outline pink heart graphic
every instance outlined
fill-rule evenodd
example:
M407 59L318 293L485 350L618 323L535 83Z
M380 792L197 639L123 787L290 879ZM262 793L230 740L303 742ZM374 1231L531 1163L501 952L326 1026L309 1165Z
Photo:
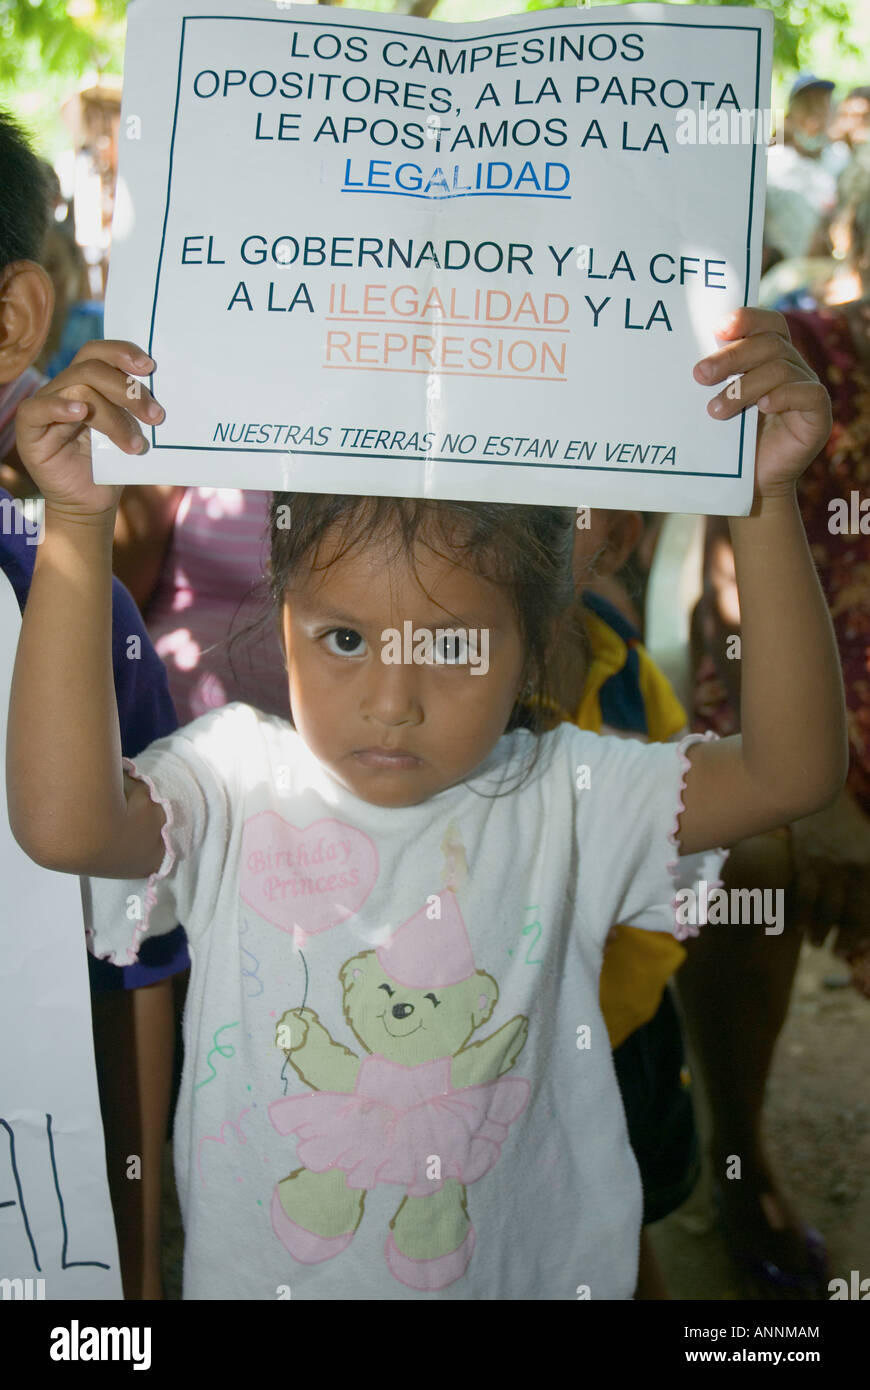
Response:
M318 934L351 917L364 903L378 879L378 856L373 842L366 834L335 819L322 819L302 830L292 825L273 811L266 811L249 818L243 826L240 895L243 901L276 927L290 934Z

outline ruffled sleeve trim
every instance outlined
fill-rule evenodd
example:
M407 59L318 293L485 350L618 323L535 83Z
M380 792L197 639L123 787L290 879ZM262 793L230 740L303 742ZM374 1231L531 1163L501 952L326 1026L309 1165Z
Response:
M720 735L709 729L706 733L690 733L677 743L676 750L680 765L680 778L677 795L677 804L671 829L668 833L668 840L678 856L668 862L667 868L676 886L676 874L682 859L695 856L680 856L679 819L685 809L683 795L686 785L686 777L692 766L685 750L699 742L718 741ZM673 934L679 941L700 935L698 925L678 920L678 911L681 905L676 890L671 904L674 915ZM720 857L719 862L720 872L729 856L730 850L721 847L713 851L706 851L707 855L714 854ZM723 886L723 878L717 877L715 881L707 884L709 891Z
M174 826L174 815L170 801L160 795L150 777L137 769L130 759L122 757L122 769L131 777L142 782L147 787L151 801L163 809L164 821L161 831L164 853L160 866L147 878L141 919L135 921L132 938L127 948L107 951L104 955L92 950L96 958L106 960L111 964L123 967L136 963L142 938L147 934L150 916L158 897L157 885L172 872L177 856L172 840L171 832ZM89 950L96 936L92 927L86 927L86 936Z

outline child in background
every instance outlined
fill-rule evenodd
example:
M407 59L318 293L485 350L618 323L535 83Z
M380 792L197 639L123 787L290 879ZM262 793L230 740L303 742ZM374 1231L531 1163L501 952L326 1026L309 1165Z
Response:
M43 263L55 287L55 309L49 334L40 356L39 366L50 379L70 363L75 354L84 343L102 336L104 315L102 302L91 298L88 283L88 271L83 252L75 239L73 219L70 215L64 223L50 221L43 251Z
M133 594L145 618L155 648L166 663L171 693L182 724L235 699L242 699L268 714L286 712L286 676L274 622L259 625L251 621L268 559L269 492L211 487L127 486L123 492L116 522L113 568Z
M604 940L615 921L659 931L671 925L674 881L717 880L723 845L811 811L836 796L846 771L842 691L831 630L795 505L793 485L831 427L828 396L788 342L780 315L741 309L722 328L723 347L694 369L708 386L742 372L742 404L760 407L754 516L732 521L744 613L743 738L658 745L589 734L564 723L540 735L511 725L523 692L548 701L549 639L572 597L573 512L525 506L277 494L273 503L272 586L281 610L292 723L239 704L212 712L122 767L108 666L108 600L113 526L121 489L92 483L89 429L98 429L131 454L146 447L136 421L163 418L149 391L129 402L126 377L156 368L132 343L94 343L19 411L18 450L46 499L46 527L18 652L9 718L10 815L17 840L39 863L88 875L97 951L129 950L128 895L142 895L148 935L183 919L194 948L176 1141L178 1185L186 1228L185 1298L271 1299L292 1284L292 1298L628 1299L636 1276L642 1196L596 994ZM50 727L42 780L28 777L28 749ZM707 408L721 419L737 412L723 389ZM420 659L396 658L407 624ZM529 904L540 914L533 941L521 934ZM71 672L61 695L52 676L60 659Z
M623 579L644 534L644 513L628 510L622 511L577 507L577 539L575 543L575 578L579 588L594 593L603 599L640 633L643 626L642 616L637 607L635 593L627 588Z
M160 1212L162 1172L174 1048L173 978L190 966L183 930L178 926L166 936L144 943L137 962L122 969L88 955L96 1065L105 1138L108 1176L117 1229L123 1286L127 1298L160 1299ZM46 382L32 367L48 334L54 302L50 278L39 261L48 212L39 163L16 124L0 112L0 423L0 459L8 460L5 477L25 496L35 491L14 450L14 414L17 406ZM131 598L117 580L112 587L112 668L123 752L131 757L178 726L164 673ZM10 493L0 489L0 564L24 613L34 567L36 528L16 522ZM129 1154L142 1159L141 1179L127 1178ZM130 660L129 638L138 640L140 656Z
M0 110L0 311L2 315L2 335L0 339L0 485L15 497L30 497L36 490L22 468L15 444L15 415L18 404L44 384L45 379L34 367L51 322L54 302L52 282L42 267L36 264L41 256L48 224L48 190L45 186L41 166L23 134L7 114Z

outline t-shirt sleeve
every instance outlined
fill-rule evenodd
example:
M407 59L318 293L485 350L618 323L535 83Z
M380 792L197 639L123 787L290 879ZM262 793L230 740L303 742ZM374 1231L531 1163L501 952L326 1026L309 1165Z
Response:
M165 818L162 834L165 853L159 868L146 879L82 878L82 897L89 948L94 955L123 967L137 960L140 943L147 937L167 934L181 921L192 944L214 916L230 838L230 808L233 796L233 767L227 760L215 715L207 715L177 732L153 743L133 762L124 758L125 772L145 783L152 800L163 808Z
M686 901L684 890L697 891L701 879L711 888L721 883L721 870L728 852L719 848L686 857L679 854L678 819L683 807L682 793L691 768L685 749L704 738L692 733L678 743L644 744L634 740L592 735L573 729L575 821L579 862L578 907L591 932L602 942L611 926L619 923L648 930L670 932L679 939L698 934L685 911L677 912Z

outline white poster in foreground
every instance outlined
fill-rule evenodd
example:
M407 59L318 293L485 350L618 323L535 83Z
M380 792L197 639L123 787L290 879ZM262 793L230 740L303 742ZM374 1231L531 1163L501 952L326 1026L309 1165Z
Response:
M757 411L717 422L705 410L714 390L694 382L692 365L717 347L714 329L730 309L757 299L769 113L772 20L769 11L665 5L561 9L460 26L364 12L239 0L136 0L130 5L106 333L139 342L158 362L153 385L167 418L149 433L152 451L136 459L107 444L97 455L97 479L745 514L750 506Z
M5 767L6 727L11 678L20 624L18 604L6 576L0 571L0 844L0 1158L0 1301L21 1299L74 1300L122 1299L116 1238L107 1180L103 1135L94 1062L84 928L79 878L42 869L27 857L14 840L8 822ZM40 777L40 749L33 749L33 777Z

